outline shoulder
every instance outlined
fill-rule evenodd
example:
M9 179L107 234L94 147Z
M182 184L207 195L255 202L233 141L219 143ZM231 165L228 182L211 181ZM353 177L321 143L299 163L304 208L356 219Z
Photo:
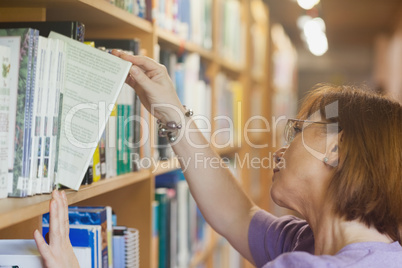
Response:
M291 252L296 250L310 252L310 253L314 252L314 240L312 232L307 222L296 217L292 216L276 217L269 213L263 210L259 210L254 216L249 227L249 246L255 262L258 267L260 267L284 253Z
M263 268L289 268L293 267L302 268L331 268L340 267L338 262L334 257L325 255L320 256L316 256L306 252L296 251L297 252L285 253L281 255L274 260L270 262L263 266Z

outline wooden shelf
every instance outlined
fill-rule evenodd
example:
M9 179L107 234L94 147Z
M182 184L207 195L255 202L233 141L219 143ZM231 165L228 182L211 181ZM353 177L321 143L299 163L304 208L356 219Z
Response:
M226 59L220 58L218 61L219 64L223 71L226 71L232 74L238 75L242 73L245 69L243 65Z
M251 74L252 81L257 84L264 84L265 80L264 74L263 73L259 73L253 72Z
M166 46L178 51L183 50L188 52L197 53L204 59L207 60L212 61L214 57L212 52L200 46L190 42L181 39L173 33L167 31L162 29L157 29L157 32L158 42Z
M85 37L89 39L94 38L133 38L140 33L152 33L153 27L151 23L105 1L93 0L4 0L0 2L0 7L9 9L23 7L27 8L44 9L46 13L46 20L75 20L83 22L86 28L86 32ZM4 22L7 18L1 18Z
M21 222L41 215L49 211L49 201L51 198L51 194L43 194L41 195L36 195L32 197L22 198L8 198L0 200L0 218L2 219L0 222L0 229L8 227ZM90 185L82 186L78 191L66 190L69 204L73 204L117 189L149 179L151 173L149 169L126 174L113 178L101 180Z
M152 174L156 175L155 176L159 175L176 170L181 168L180 165L180 164L177 158L173 158L168 160L162 161L158 161L157 166L153 168Z

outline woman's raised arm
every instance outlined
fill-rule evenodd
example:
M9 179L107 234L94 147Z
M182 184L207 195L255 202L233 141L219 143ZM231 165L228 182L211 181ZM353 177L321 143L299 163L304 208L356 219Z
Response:
M179 100L172 82L168 75L166 68L149 58L141 56L133 56L114 50L113 54L133 64L127 81L136 91L141 101L154 116L165 123L172 121L177 123L181 122L183 127L179 131L179 138L171 145L179 159L191 192L202 213L206 220L215 230L226 238L244 257L253 262L248 243L248 228L252 217L258 208L245 193L227 168L220 164L221 158L209 145L203 134L198 130L193 120L184 116L186 112Z

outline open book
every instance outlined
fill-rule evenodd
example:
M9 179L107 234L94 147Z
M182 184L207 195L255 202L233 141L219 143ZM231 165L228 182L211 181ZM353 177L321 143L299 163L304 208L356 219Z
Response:
M49 38L64 41L64 60L62 85L60 89L60 100L59 133L56 151L58 161L56 165L56 183L78 190L92 156L104 129L114 104L115 103L132 64L119 58L51 31Z

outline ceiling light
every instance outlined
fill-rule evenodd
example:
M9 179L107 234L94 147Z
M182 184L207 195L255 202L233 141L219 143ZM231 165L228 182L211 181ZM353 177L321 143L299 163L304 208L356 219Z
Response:
M298 5L304 9L309 10L311 9L321 1L319 0L297 0Z
M310 52L316 56L321 56L327 52L328 48L328 42L325 33L320 33L322 34L316 34L315 36L307 37L307 42Z
M306 22L305 23L303 28L304 34L308 37L316 34L325 33L326 30L325 23L321 18L317 17L318 18L315 18Z
M304 29L304 25L309 21L312 20L312 17L308 15L303 15L299 17L297 21L297 25L300 30L303 30Z

